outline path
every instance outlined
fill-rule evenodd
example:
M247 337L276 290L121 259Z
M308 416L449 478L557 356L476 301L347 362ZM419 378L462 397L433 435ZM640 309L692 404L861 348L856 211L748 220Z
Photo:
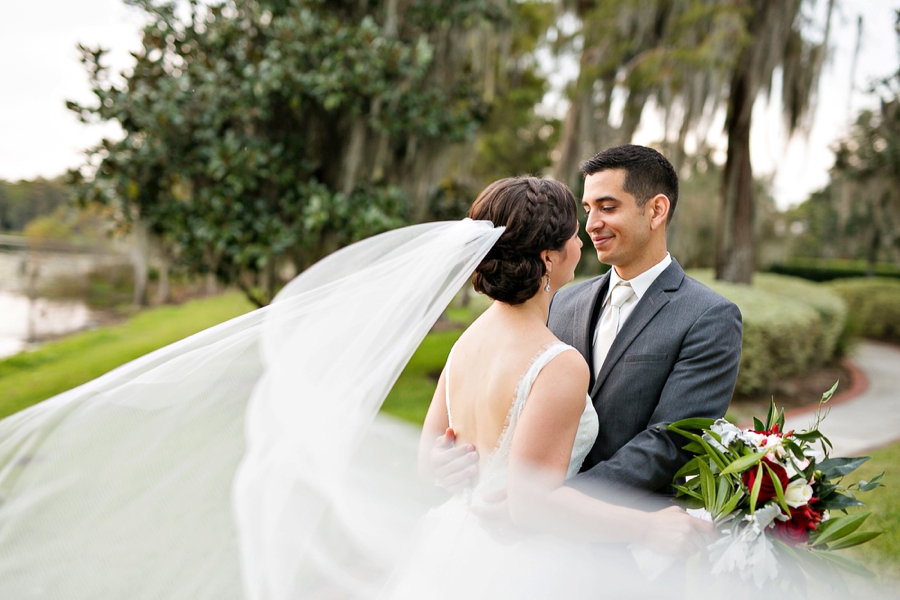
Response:
M852 361L864 374L868 381L868 388L857 396L830 406L830 412L819 428L830 440L835 448L831 456L856 456L900 439L900 347L868 341L861 341L851 354ZM786 420L786 429L806 429L813 420L814 409L806 412L791 414Z

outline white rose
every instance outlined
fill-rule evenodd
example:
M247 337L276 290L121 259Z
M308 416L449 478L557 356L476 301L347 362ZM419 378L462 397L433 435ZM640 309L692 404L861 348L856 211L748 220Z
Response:
M787 505L793 508L797 508L806 505L812 497L813 493L812 488L805 479L800 478L790 482L784 492L785 501Z

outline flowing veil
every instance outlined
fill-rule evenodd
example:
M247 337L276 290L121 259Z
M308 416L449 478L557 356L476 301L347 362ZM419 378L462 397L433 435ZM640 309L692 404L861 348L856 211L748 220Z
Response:
M413 226L378 235L332 254L291 282L270 305L146 355L103 376L0 421L0 598L297 598L322 590L353 597L373 594L422 506L407 479L413 436L399 423L375 419L379 408L405 364L451 299L503 231L488 222L464 221Z

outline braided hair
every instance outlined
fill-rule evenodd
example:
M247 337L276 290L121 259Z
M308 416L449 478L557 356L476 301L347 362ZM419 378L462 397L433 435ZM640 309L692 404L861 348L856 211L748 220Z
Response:
M561 250L577 230L576 201L571 192L564 184L551 180L528 176L502 179L491 184L478 196L469 211L469 217L475 220L487 220L498 226L507 227L498 241L475 270L473 281L475 289L498 301L513 305L521 304L536 295L547 268L539 253L545 250Z

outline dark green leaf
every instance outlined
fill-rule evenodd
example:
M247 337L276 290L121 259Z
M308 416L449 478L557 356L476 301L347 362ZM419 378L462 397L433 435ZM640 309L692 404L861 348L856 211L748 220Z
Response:
M829 458L817 464L817 469L823 472L824 478L828 480L843 476L848 474L870 459L867 455L866 457L844 458Z

